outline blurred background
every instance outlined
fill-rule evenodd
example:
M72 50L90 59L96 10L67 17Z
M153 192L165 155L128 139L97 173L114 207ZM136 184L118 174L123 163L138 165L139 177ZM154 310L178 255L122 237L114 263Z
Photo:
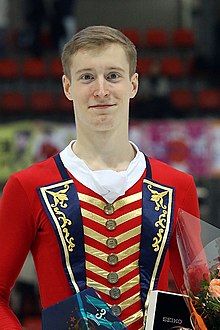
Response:
M47 158L63 148L75 135L74 117L71 102L65 99L61 84L62 71L60 57L63 46L74 32L89 25L109 25L122 31L137 45L138 55L138 71L140 78L140 91L131 105L130 138L148 155L159 159L194 176L197 186L202 219L216 226L220 226L220 208L217 206L220 200L220 52L220 2L216 0L134 0L7 0L0 0L0 194L10 174L29 165L33 162ZM11 305L26 329L40 329L40 307L36 277L31 257L29 255L12 293Z

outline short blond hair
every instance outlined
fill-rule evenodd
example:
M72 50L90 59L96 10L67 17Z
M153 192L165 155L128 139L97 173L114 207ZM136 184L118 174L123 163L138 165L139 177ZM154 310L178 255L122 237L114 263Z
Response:
M64 46L61 58L64 73L70 81L71 77L70 70L71 60L72 56L82 49L93 49L115 43L121 45L124 50L128 60L129 66L129 73L131 77L136 71L137 61L137 53L135 45L131 41L130 39L125 36L122 32L117 29L107 26L90 26L83 29L74 35Z

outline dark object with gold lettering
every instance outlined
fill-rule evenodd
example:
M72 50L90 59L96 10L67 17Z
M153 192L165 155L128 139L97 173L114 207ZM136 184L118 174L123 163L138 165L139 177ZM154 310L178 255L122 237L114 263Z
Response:
M118 318L114 312L114 308L112 309L103 301L93 288L88 288L62 301L43 310L42 315L42 330L66 330L70 329L89 330L105 330L109 329L114 330L126 330L127 328Z

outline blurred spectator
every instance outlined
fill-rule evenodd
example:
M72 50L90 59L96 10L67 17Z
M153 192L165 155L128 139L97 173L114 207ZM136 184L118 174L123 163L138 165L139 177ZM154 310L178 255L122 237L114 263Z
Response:
M9 11L9 0L0 0L0 57L2 57L6 56L7 50L7 35L9 23L9 15L8 17Z
M220 72L220 10L219 8L218 14L215 25L214 26L214 47L213 62L212 60L213 66L213 76L217 81L219 84L220 82L219 76Z
M51 16L51 31L53 47L57 50L60 51L62 50L64 44L73 36L76 31L76 0L54 0L53 2L53 6Z
M152 117L156 116L160 117L165 115L167 116L170 109L169 102L170 83L168 78L162 76L160 70L160 60L154 60L151 65L148 76L145 76L140 79L140 84L138 97L137 108L135 111L134 116L142 118L147 117Z
M194 76L201 78L207 79L209 75L211 72L211 65L209 60L205 55L201 54L197 53L199 54L195 54L192 60L191 64L190 73Z
M42 55L43 49L41 40L42 30L43 25L45 21L46 14L46 10L45 5L43 0L25 0L24 3L24 17L26 28L23 38L26 39L24 42L29 50L30 50L32 56L36 57L40 57Z

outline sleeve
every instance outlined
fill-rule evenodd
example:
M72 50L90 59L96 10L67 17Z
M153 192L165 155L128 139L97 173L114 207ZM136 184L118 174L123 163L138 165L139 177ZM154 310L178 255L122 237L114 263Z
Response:
M175 212L175 217L177 220L177 215L179 208L180 208L196 217L200 216L198 199L196 187L194 180L190 175L187 186L185 190L183 185L182 188L185 192L178 201L178 195L177 198ZM172 273L178 290L181 291L183 283L183 270L181 261L178 249L176 238L176 219L173 233L171 239L169 250L170 264L170 268ZM200 228L198 227L195 233L198 237L198 246L201 246L200 233Z
M1 241L0 257L0 329L9 330L22 329L21 325L12 311L9 304L10 292L19 274L30 249L31 243L34 237L34 225L30 209L30 203L27 194L18 180L15 176L12 176L5 185L0 203L0 243Z

